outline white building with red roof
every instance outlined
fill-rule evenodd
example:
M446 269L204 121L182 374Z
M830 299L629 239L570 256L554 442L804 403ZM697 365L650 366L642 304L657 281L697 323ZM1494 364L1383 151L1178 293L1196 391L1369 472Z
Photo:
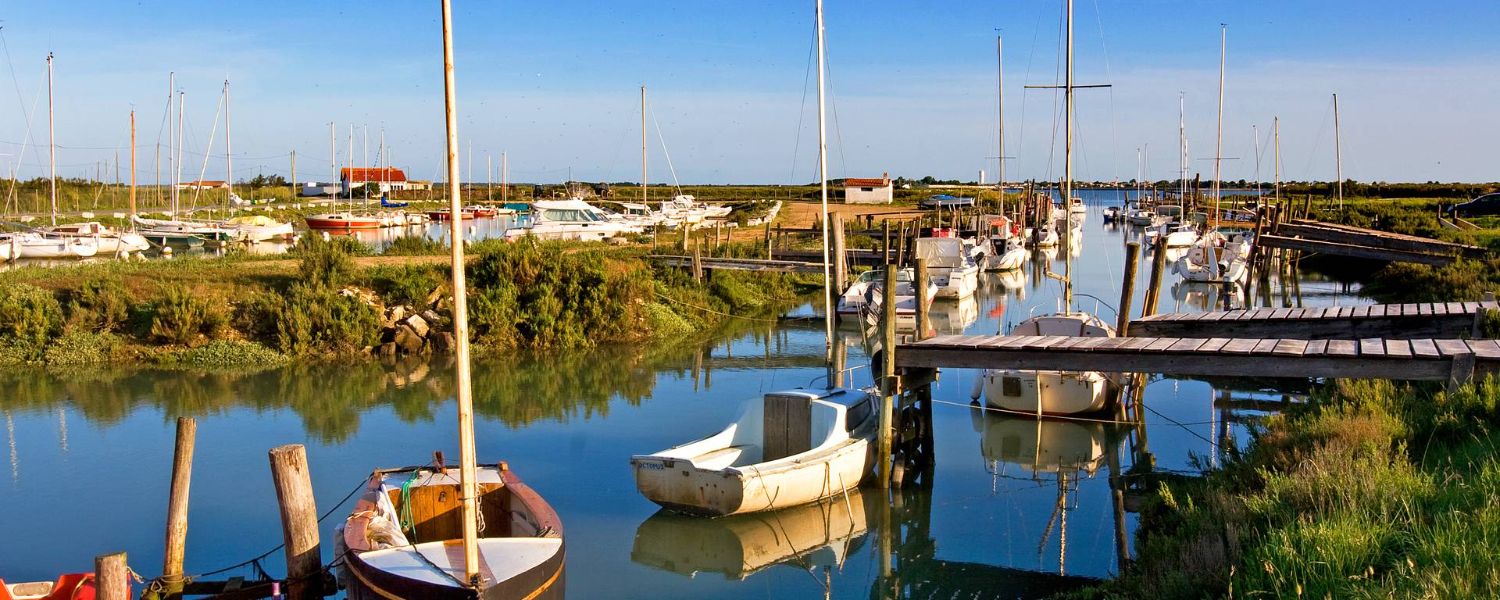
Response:
M347 167L341 169L340 178L341 193L348 194L351 189L357 190L369 183L377 184L381 193L394 191L413 190L425 190L431 186L428 182L409 180L402 169L392 167L376 168L363 168Z
M844 180L844 200L846 204L891 204L894 196L892 182L887 172L880 178L848 178Z

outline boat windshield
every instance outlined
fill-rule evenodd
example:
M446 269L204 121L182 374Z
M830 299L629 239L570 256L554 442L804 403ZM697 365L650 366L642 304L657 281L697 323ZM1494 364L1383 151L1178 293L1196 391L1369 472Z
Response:
M589 211L570 209L542 209L539 214L540 220L558 222L595 222L603 219L601 216L596 216Z

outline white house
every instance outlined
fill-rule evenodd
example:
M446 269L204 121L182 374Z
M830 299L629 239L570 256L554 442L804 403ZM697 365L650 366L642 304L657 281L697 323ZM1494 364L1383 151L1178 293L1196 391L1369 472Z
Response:
M849 178L844 180L844 199L846 204L889 204L893 202L893 189L892 182L887 172L880 178Z
M392 167L384 168L341 168L341 193L348 194L351 188L357 189L369 183L377 183L381 192L409 190L424 190L429 188L427 183L407 179L405 173L400 169Z

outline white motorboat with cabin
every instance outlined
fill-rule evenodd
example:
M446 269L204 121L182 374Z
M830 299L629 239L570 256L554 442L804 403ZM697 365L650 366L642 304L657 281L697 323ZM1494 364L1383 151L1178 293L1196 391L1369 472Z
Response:
M832 497L858 485L870 471L878 421L872 395L864 391L844 389L816 390L802 389L770 393L746 401L734 423L712 436L650 454L631 457L638 492L665 508L690 514L721 516L792 507Z
M97 222L90 221L57 225L44 228L40 231L47 237L93 239L97 246L96 256L124 256L149 250L150 245L146 238L134 232L122 232Z
M601 241L643 231L640 226L611 220L600 210L579 199L562 200L540 200L533 202L530 221L505 229L504 238L512 240L530 236L540 239L561 240Z
M271 241L291 241L295 236L294 227L289 223L281 222L265 215L246 215L227 219L223 224L237 233L240 241L252 243Z
M840 297L837 306L837 311L841 319L848 317L865 317L878 314L884 300L883 292L885 273L882 267L863 272ZM897 270L896 313L899 328L910 329L915 326L917 306L913 271L909 267ZM937 286L929 281L926 297L929 309L938 291Z
M979 265L974 262L961 239L949 237L918 238L914 244L913 257L926 259L931 282L938 287L937 298L956 299L967 297L973 294L978 286Z
M24 259L68 259L93 257L99 253L99 244L97 238L47 235L39 232L22 232L11 234L12 253L15 258Z
M977 400L982 396L987 406L1008 411L1047 415L1067 415L1099 411L1107 406L1109 381L1105 375L1097 371L1067 372L1063 371L998 369L986 371L977 381L971 396ZM1012 329L1008 335L1030 336L1115 337L1114 329L1094 315L1076 311L1028 318Z

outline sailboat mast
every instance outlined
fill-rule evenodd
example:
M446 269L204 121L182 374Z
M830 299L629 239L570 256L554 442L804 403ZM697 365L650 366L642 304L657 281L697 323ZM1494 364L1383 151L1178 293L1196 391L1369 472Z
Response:
M1185 203L1188 190L1186 177L1188 152L1185 131L1185 94L1180 91L1179 96L1179 181L1179 210L1184 212L1179 218L1185 219Z
M1276 202L1279 207L1280 204L1280 192L1281 186L1279 166L1280 168L1279 122L1279 117L1273 117L1273 136L1274 140L1273 167L1275 175L1274 193Z
M507 152L502 151L501 164L501 177L502 183L501 198L503 203L508 201L508 165Z
M177 135L176 160L174 164L174 188L172 198L172 210L174 219L180 218L178 214L180 197L181 177L181 170L183 158L183 135L185 119L184 110L185 93L178 90L177 99L178 118Z
M647 140L646 117L646 86L642 85L640 89L641 99L641 188L642 195L641 200L643 206L647 201Z
M51 213L51 224L56 227L58 210L57 197L54 117L53 80L53 54L49 52L46 60L48 69L49 133L49 170Z
M1223 124L1223 112L1225 85L1225 63L1227 26L1221 23L1221 58L1219 72L1218 108L1215 158L1214 163L1214 213L1213 218L1217 220L1219 213L1219 207L1221 191L1222 132Z
M1071 313L1072 303L1071 266L1071 246L1072 222L1071 211L1073 132L1073 104L1074 82L1073 57L1073 0L1066 0L1066 48L1064 113L1065 117L1065 175L1062 187L1062 205L1067 212L1063 226L1064 264L1064 314Z
M1003 41L1002 36L997 35L997 127L998 131L997 176L997 191L1002 213L1004 213L1005 157L1003 105Z
M815 11L817 51L817 60L819 155L819 167L821 210L820 219L822 230L823 271L825 286L824 294L825 324L825 359L831 371L833 364L834 315L832 300L832 290L831 261L829 245L829 225L825 93L825 47L823 9L823 0L815 0ZM834 378L831 373L827 381L829 386L833 386Z
M352 122L349 127L349 134L346 141L346 152L345 163L348 174L347 184L348 186L347 199L349 203L350 211L354 206L353 200L354 196L354 190L353 185L354 181L353 160L353 143L355 136L355 129Z
M451 214L449 221L451 246L454 332L456 343L457 399L459 418L460 468L465 579L471 587L479 588L479 556L477 544L477 482L470 366L462 221L459 217L462 207L461 194L458 184L458 146L450 0L442 0L442 22L444 55L446 148L449 184L448 189Z
M136 182L136 127L135 112L133 109L130 114L131 136L131 144L130 159L131 163L130 176L129 207L131 218L131 226L134 227L134 220L137 211L136 208L137 195Z
M1342 170L1341 147L1340 121L1339 116L1337 94L1333 93L1333 105L1335 132L1336 172L1336 195L1340 211L1343 207L1343 183Z
M229 81L226 80L224 86L225 108L226 138L226 189L227 189L225 201L226 212L230 208L233 195L233 188L234 182L232 156L232 132L230 116L230 90Z
M330 163L331 175L330 182L337 182L339 177L337 164L336 141L336 126L335 122L330 122ZM337 194L335 193L333 202L331 206L332 210L337 210L336 203L336 198Z

